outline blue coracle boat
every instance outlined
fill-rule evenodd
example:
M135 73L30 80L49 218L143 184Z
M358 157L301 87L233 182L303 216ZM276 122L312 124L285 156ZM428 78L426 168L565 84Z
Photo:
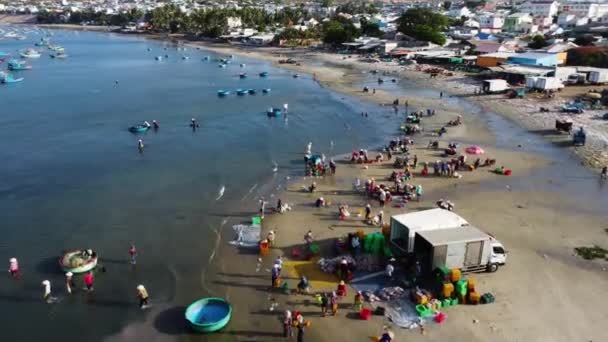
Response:
M218 90L218 92L217 93L219 97L223 97L229 95L230 93L230 91L226 90Z
M267 94L271 92L271 88L266 88L261 91L266 94Z
M150 128L149 126L142 124L138 124L140 125L131 126L128 130L133 133L143 133L149 130Z
M185 317L194 331L206 333L217 331L225 327L229 322L231 318L232 309L231 305L221 298L204 298L194 302L188 306L185 312Z

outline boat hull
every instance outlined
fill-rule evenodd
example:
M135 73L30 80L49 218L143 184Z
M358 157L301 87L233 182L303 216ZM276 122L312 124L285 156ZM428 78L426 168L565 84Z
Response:
M80 250L76 250L72 251L69 251L59 258L59 264L61 268L64 272L71 272L75 274L88 272L96 267L98 262L98 257L92 258L88 261L82 265L76 267L72 267L68 264L70 259L76 255L83 252Z
M221 298L204 298L199 300L198 300L189 305L185 312L185 318L190 324L191 328L195 331L203 333L208 333L217 331L225 327L229 322L231 318L232 309L231 305Z

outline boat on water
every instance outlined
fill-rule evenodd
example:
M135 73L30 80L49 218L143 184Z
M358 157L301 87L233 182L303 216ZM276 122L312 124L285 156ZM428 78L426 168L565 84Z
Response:
M245 73L240 73L239 76L241 79L247 78L247 74Z
M68 57L68 55L64 53L56 53L48 55L52 58L57 59L64 59Z
M28 49L23 52L20 53L20 56L24 58L38 58L42 55L36 50L32 49Z
M237 89L236 91L237 95L241 96L246 95L248 94L248 90L244 89Z
M255 89L248 89L248 93L251 95L255 95L257 93Z
M150 129L150 125L144 124L140 124L129 127L128 130L132 133L143 133L149 130Z
M272 107L267 110L267 115L270 117L277 117L282 115L283 113L282 109L278 108L277 108Z
M244 68L246 65L247 64L241 63L240 66L242 68Z
M26 65L25 65L23 61L12 60L8 62L8 69L13 71L17 71L28 70L32 69L32 66Z
M191 58L188 56L182 56L182 60L188 60Z
M185 317L194 331L208 333L217 331L225 327L230 322L232 310L231 305L222 298L204 298L194 302L188 306L185 312Z
M0 50L0 57L6 57L10 56L10 53L2 52Z
M205 56L203 59L203 61L209 61L210 59L210 57L209 56Z
M261 77L267 77L268 76L268 72L262 72L258 75Z
M161 56L157 56L156 55L155 60L160 61L164 58Z
M220 64L219 67L222 68L226 68L226 64Z
M262 89L262 92L265 94L267 94L271 92L271 88L264 88L266 89Z
M64 272L71 272L75 274L88 272L96 267L98 262L98 256L94 253L90 256L85 250L78 250L68 251L59 258L59 264L61 268Z
M217 93L219 97L224 97L230 94L231 92L227 90L218 90L218 92Z
M301 76L299 74L295 74L294 73L293 78L298 78Z
M64 52L65 50L65 48L57 45L58 46L50 45L49 44L48 49L55 52Z

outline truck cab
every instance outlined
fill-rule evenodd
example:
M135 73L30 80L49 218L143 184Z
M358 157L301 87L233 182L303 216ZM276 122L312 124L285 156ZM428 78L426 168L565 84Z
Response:
M506 265L507 253L505 250L503 245L497 240L493 240L491 244L492 249L491 249L489 261L487 268L487 271L491 272L495 272L498 268L499 265Z

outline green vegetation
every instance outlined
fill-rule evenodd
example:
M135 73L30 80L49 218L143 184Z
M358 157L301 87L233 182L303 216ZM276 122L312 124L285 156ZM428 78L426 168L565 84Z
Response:
M287 28L274 37L274 41L278 43L280 41L287 41L286 45L295 45L297 46L304 45L303 42L310 40L316 40L320 38L320 34L317 30L313 29L305 30L303 31L292 28Z
M423 9L416 8L407 10L398 20L398 30L404 34L405 34L419 40L426 41L441 45L445 44L446 40L442 32L445 31L448 25L448 20L446 16L434 12L428 9Z
M601 68L608 68L608 49L604 48L596 47L586 47L584 48L572 49L568 51L567 64L575 66L589 66Z
M608 250L602 248L597 246L592 246L594 247L581 247L575 248L575 251L578 255L587 260L602 259L608 260Z
M323 42L335 46L337 46L343 43L352 41L361 34L360 33L359 30L348 20L338 17L323 24Z
M61 15L53 12L43 11L37 15L37 19L38 23L47 24L55 24L62 23L79 24L83 22L89 22L98 25L103 25L122 26L136 22L144 17L144 12L133 9L130 11L113 15L108 15L102 12L98 12L98 13L91 11L68 13L67 15Z
M361 29L361 34L366 36L373 37L382 37L384 34L384 32L380 30L379 26L375 23L368 22L365 18L360 19Z
M590 46L594 45L595 39L592 35L586 34L582 35L580 35L575 38L574 43L580 46Z
M528 47L532 49L540 49L549 45L548 44L546 41L545 37L541 35L535 35L528 44Z

